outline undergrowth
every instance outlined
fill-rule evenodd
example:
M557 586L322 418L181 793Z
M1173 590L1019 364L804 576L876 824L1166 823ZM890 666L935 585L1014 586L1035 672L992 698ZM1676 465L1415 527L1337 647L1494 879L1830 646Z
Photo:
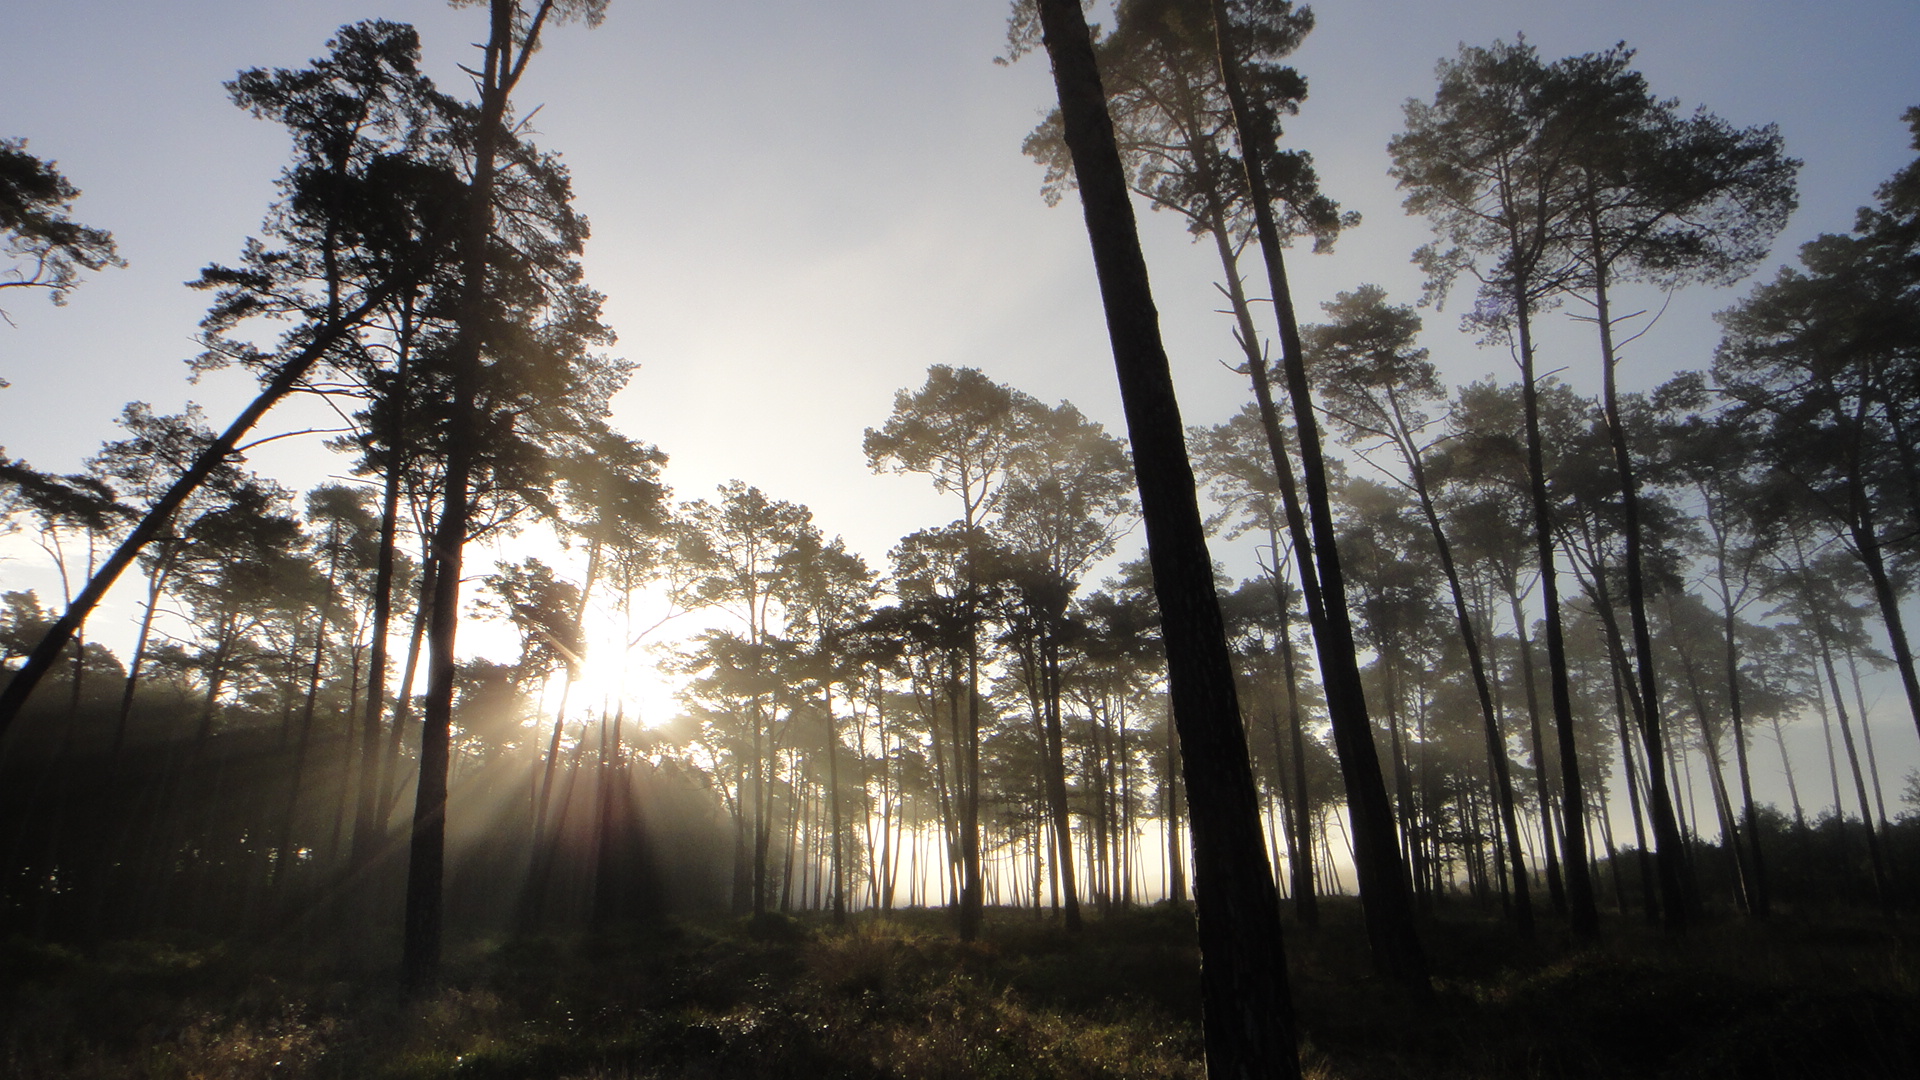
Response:
M652 1078L1178 1078L1203 1076L1191 915L1165 905L1093 921L1077 936L1026 912L997 912L980 942L958 942L937 912L851 918L844 928L814 918L693 921L611 935L470 943L451 960L443 990L418 1000L401 999L388 972L281 945L150 940L78 949L16 939L0 949L0 1075L21 1080L457 1079L648 1080ZM1317 1080L1660 1077L1676 1078L1905 1077L1920 1075L1920 996L1911 933L1879 924L1719 923L1675 943L1636 925L1610 925L1604 947L1573 951L1546 929L1530 944L1476 913L1448 913L1427 927L1437 992L1425 1003L1369 975L1357 911L1333 904L1324 929L1287 935L1306 1072Z

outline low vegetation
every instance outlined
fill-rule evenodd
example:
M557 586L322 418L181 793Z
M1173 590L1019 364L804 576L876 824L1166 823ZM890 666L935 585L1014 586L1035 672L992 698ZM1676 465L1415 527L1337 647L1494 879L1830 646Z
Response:
M654 1077L1202 1077L1197 958L1188 911L1165 904L1092 921L1079 936L1025 912L993 911L980 941L959 942L942 914L915 910L835 928L822 917L683 921L650 933L473 943L451 958L445 988L411 1001L395 995L391 975L276 940L240 945L152 939L79 949L12 941L0 966L0 1073L23 1080L98 1078L569 1078L601 1080ZM1288 938L1307 1076L1348 1080L1391 1078L1912 1076L1920 1067L1920 983L1913 928L1833 918L1711 924L1677 945L1635 925L1609 924L1604 951L1521 944L1506 928L1470 910L1442 911L1434 941L1438 992L1431 1006L1411 1007L1399 991L1368 976L1358 910L1335 903L1320 931Z

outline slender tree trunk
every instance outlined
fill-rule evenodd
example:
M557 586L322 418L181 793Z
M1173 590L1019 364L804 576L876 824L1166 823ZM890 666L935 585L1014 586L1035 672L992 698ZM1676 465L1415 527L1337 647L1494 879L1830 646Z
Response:
M1831 633L1823 618L1815 615L1814 628L1821 661L1835 708L1864 826L1877 901L1882 908L1890 914L1892 909L1892 898L1879 836L1851 726L1849 713L1843 697L1831 646ZM1836 813L1844 819L1844 811L1841 807L1836 783Z
M1415 901L1423 911L1430 911L1418 841L1419 830L1411 774L1406 758L1398 683L1398 663L1383 650L1378 662L1387 687L1387 727L1389 735L1390 762L1394 778L1394 808L1398 825L1398 839L1401 853L1412 876Z
M1534 766L1537 802L1540 810L1541 845L1551 907L1557 915L1566 913L1566 899L1557 851L1558 843L1552 821L1552 798L1549 767L1545 754L1535 668L1528 631L1517 584L1509 580L1506 592L1515 626L1516 645L1529 718L1530 752Z
M1831 714L1827 706L1826 690L1821 686L1822 674L1817 656L1813 660L1813 676L1816 692L1816 707L1821 720L1823 741L1828 761L1837 839L1844 848L1844 798L1840 781L1833 735Z
M410 300L401 310L400 350L392 383L392 422L383 436L385 452L382 509L372 602L373 616L364 717L361 772L350 858L351 873L357 878L371 866L384 831L378 824L382 757L380 750L381 721L386 709L388 642L391 631L400 496L405 468L405 388L412 341L412 308Z
M1598 916L1589 873L1584 830L1585 800L1578 760L1554 550L1552 512L1547 490L1529 309L1530 300L1523 280L1514 285L1525 419L1530 498L1534 517L1535 547L1541 582L1551 698L1559 747L1562 785L1564 860L1562 864L1568 896L1570 928L1576 941L1592 941L1598 937Z
M298 803L302 790L327 642L328 609L332 603L338 567L339 539L336 526L332 540L325 590L317 607L315 636L288 797L270 885L277 887L282 884L291 852Z
M1063 727L1061 712L1062 686L1057 642L1050 627L1043 632L1041 666L1041 675L1044 681L1045 736L1048 798L1051 812L1051 825L1055 835L1055 849L1065 928L1076 933L1083 925L1074 863L1070 811L1065 770Z
M1871 733L1871 727L1854 646L1849 642L1843 642L1843 651L1849 671L1866 754L1868 778L1871 782L1880 827L1884 830L1889 820L1885 805L1881 779Z
M1242 163L1279 326L1282 357L1299 442L1318 583L1326 630L1322 676L1347 785L1362 900L1376 967L1422 994L1430 993L1425 956L1417 931L1407 870L1395 847L1391 815L1361 685L1329 500L1328 479L1276 222L1261 157L1277 139L1251 107L1241 82L1240 55L1226 0L1212 0L1220 72L1242 143L1261 150L1243 154Z
M1785 749L1783 732L1779 714L1776 712L1771 719L1776 739L1776 743L1780 750L1783 768L1788 784L1791 804L1793 809L1796 826L1804 831L1807 826L1803 809L1798 793L1790 758Z
M1422 511L1431 533L1452 600L1457 627L1469 661L1469 668L1482 716L1489 760L1493 769L1500 824L1507 838L1507 851L1512 861L1513 916L1523 936L1532 937L1534 922L1527 881L1524 852L1520 842L1507 747L1493 699L1478 637L1449 543L1434 504L1421 453L1412 442L1397 396L1390 387L1387 393L1402 437L1401 443Z
M1599 239L1597 218L1590 217L1596 251L1595 266L1597 317L1603 360L1603 412L1621 485L1627 595L1639 692L1642 701L1641 730L1650 760L1660 758L1663 737L1660 702L1655 670L1650 622L1647 615L1637 479L1618 406L1615 373L1616 367L1605 260L1598 257ZM1686 905L1679 903L1685 880L1681 839L1665 783L1656 771L1650 790L1650 808L1656 844L1656 862L1665 898L1665 928L1672 934L1686 930Z
M947 754L942 753L937 701L939 690L930 688L921 699L928 726L930 749L932 753L936 804L943 848L946 858L942 869L950 885L957 858L957 838L955 833L952 786L948 776ZM949 732L956 736L955 690L947 692ZM951 682L944 669L938 673L942 681Z
M1640 770L1636 761L1635 748L1629 732L1627 696L1618 667L1609 669L1614 693L1616 728L1619 740L1628 795L1630 813L1635 828L1637 866L1642 887L1644 912L1649 923L1659 922L1659 898L1647 840L1640 793Z
M201 451L187 471L157 500L114 552L91 575L86 585L58 620L53 623L0 694L0 738L4 736L34 688L58 660L60 654L116 580L146 545L158 537L184 502L231 453L263 415L300 381L318 359L336 346L370 312L390 297L391 285L372 292L341 319L319 327L305 346L286 361L253 401L218 438Z
M623 846L619 842L625 821L616 811L618 790L625 782L619 736L623 713L617 710L613 723L614 736L609 740L604 714L601 726L601 744L595 786L596 804L593 887L590 925L595 932L603 931L617 921L622 913Z
M830 807L829 826L832 831L831 854L831 899L835 925L845 924L846 908L843 888L844 876L842 857L842 831L838 761L839 734L834 716L830 685L823 691L828 731L828 762L829 766L828 799Z
M1281 649L1284 675L1287 682L1289 724L1295 805L1292 817L1296 832L1295 843L1302 855L1292 869L1295 916L1304 927L1317 928L1319 924L1316 875L1309 831L1313 815L1312 802L1307 780L1305 723L1299 700L1297 663L1288 620L1284 616L1281 625ZM1291 612L1290 604L1283 604L1282 612Z
M1682 642L1680 648L1683 673L1700 727L1706 755L1710 790L1721 830L1723 846L1731 857L1734 873L1735 899L1740 909L1747 915L1754 914L1754 887L1751 868L1742 847L1739 830L1735 827L1731 801L1724 778L1724 760L1690 644ZM1671 601L1669 597L1668 610L1671 623Z
M1753 796L1738 644L1736 605L1727 572L1727 552L1725 542L1716 526L1717 558L1717 578L1722 606L1722 626L1729 709L1742 802L1742 817L1751 871L1751 913L1759 919L1770 915L1770 895L1761 842L1759 820Z
M133 652L129 661L109 762L109 771L118 770L133 709L141 669L145 659L158 602L164 592L181 549L179 541L174 541L162 554L152 573Z
M767 864L770 842L768 781L770 751L765 749L765 714L757 695L753 701L753 797L751 865L751 914L757 918L766 914L767 907Z
M1182 746L1195 850L1204 1034L1209 1074L1218 1078L1299 1077L1296 1038L1274 884L1260 832L1259 811L1191 468L1125 180L1087 27L1077 0L1040 0L1039 9L1069 147L1079 184L1128 423L1167 655L1169 692Z
M796 753L790 752L787 771L788 779L786 787L786 835L783 847L783 860L780 885L779 911L784 914L791 912L792 896L795 880L795 858L799 826L803 816L802 798L804 785Z
M411 715L414 683L426 628L431 612L431 599L436 587L437 567L429 553L424 560L420 595L417 600L407 655L403 664L401 681L395 699L393 720L388 731L388 743L383 753L380 786L381 795L375 827L375 835L384 838L388 835L392 813L404 792L405 779L399 774L404 737Z
M548 746L537 797L533 842L536 847L545 842L545 825L549 809L565 715L578 664L577 658L568 656L567 674L555 712L553 729ZM596 538L590 545L586 579L573 615L575 641L580 640L588 594L596 578L601 552L601 542Z

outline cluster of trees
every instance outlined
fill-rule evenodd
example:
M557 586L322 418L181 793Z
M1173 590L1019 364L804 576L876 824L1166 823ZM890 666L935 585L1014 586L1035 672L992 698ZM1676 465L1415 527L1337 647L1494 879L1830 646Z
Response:
M1277 144L1307 85L1284 60L1312 28L1312 12L1280 0L1122 0L1111 32L1093 34L1073 0L1015 4L1010 54L1046 48L1062 104L1028 139L1052 201L1080 189L1120 372L1130 446L1064 402L1051 406L969 368L934 367L863 440L873 470L925 476L956 516L901 539L879 571L794 505L741 481L675 504L660 451L610 428L607 401L627 378L578 261L587 234L561 166L512 123L511 94L549 21L598 21L604 3L492 0L475 104L443 93L420 73L412 28L377 21L344 28L308 69L244 72L228 86L236 104L286 127L295 147L265 234L196 284L215 293L198 369L239 366L260 375L262 396L225 431L135 404L82 473L57 477L0 457L7 523L38 541L61 575L63 611L11 591L0 619L4 753L2 920L50 934L281 923L293 914L361 919L404 906L405 978L432 981L446 915L531 929L645 917L671 904L729 904L740 913L941 903L975 937L988 904L1052 907L1074 929L1083 909L1197 894L1213 1064L1292 1059L1278 924L1282 895L1307 927L1351 864L1380 972L1425 987L1418 913L1463 892L1531 932L1541 902L1590 940L1604 904L1682 929L1712 902L1764 917L1776 902L1867 897L1887 910L1907 901L1861 678L1892 665L1920 731L1920 683L1902 616L1920 536L1920 468L1910 414L1920 397L1920 162L1890 180L1848 234L1824 236L1729 312L1713 364L1638 396L1618 389L1622 288L1734 282L1754 271L1793 209L1796 165L1771 127L1741 129L1653 94L1624 47L1550 62L1524 43L1462 48L1389 146L1393 174L1437 239L1416 253L1435 303L1472 284L1467 330L1515 355L1521 378L1447 388L1419 342L1421 317L1371 285L1340 294L1317 326L1298 323L1285 276L1290 241L1328 245L1359 221L1321 191L1309 156ZM1130 207L1134 198L1177 215L1216 251L1252 402L1222 424L1185 429L1174 404ZM67 220L73 187L13 142L0 143L0 205L19 284L64 290L116 258L110 237ZM276 399L321 394L350 422L333 440L359 479L295 495L244 468L243 440ZM620 666L665 621L698 610L706 627L669 650L685 714L653 728L575 692L588 667ZM1535 319L1562 304L1594 329L1597 399L1536 371ZM144 578L135 643L123 661L85 636L86 615L127 567ZM454 661L464 579L485 579L469 607L519 632L512 662ZM1812 711L1821 724L1833 799L1803 793L1782 731ZM470 543L523 530L546 531L565 558L467 568ZM1217 578L1206 538L1255 541L1261 573L1241 583ZM1792 819L1754 798L1763 734L1776 742ZM1251 243L1273 304L1276 368L1241 263ZM1087 587L1141 521L1149 552ZM292 327L269 344L254 329L263 317Z
M1285 2L1145 0L1117 5L1115 30L1097 39L1068 0L1016 5L1009 32L1016 55L1039 38L1051 61L1062 110L1029 141L1053 185L1079 185L1136 453L1186 457L1164 439L1175 408L1128 193L1183 215L1194 233L1214 237L1255 393L1240 460L1274 465L1258 515L1271 540L1283 673L1294 675L1280 522L1314 639L1376 966L1418 988L1426 982L1406 893L1430 894L1448 821L1421 809L1449 802L1431 783L1449 695L1456 729L1484 730L1484 758L1452 778L1484 781L1485 825L1472 829L1513 860L1475 858L1481 883L1492 866L1511 914L1529 930L1527 848L1549 857L1548 889L1577 940L1599 930L1590 838L1609 754L1582 761L1576 689L1616 720L1647 909L1680 932L1700 901L1671 771L1690 705L1744 909L1769 909L1746 731L1794 670L1823 671L1836 713L1845 706L1831 658L1835 603L1796 621L1827 663L1756 668L1760 640L1784 627L1744 625L1743 612L1778 618L1809 597L1821 547L1850 551L1853 572L1824 578L1830 602L1868 583L1920 728L1894 568L1913 537L1903 388L1911 385L1914 276L1910 175L1895 178L1849 238L1825 238L1806 248L1807 275L1788 273L1730 314L1710 396L1703 378L1684 378L1644 405L1617 391L1616 292L1622 283L1732 282L1750 272L1792 210L1794 170L1772 128L1739 129L1651 94L1624 47L1550 63L1525 44L1467 47L1441 66L1435 99L1408 103L1407 129L1388 146L1409 212L1428 217L1439 239L1416 254L1437 300L1466 272L1479 286L1468 326L1514 351L1522 379L1511 394L1489 384L1446 395L1413 343L1416 319L1366 288L1328 305L1335 322L1306 336L1296 324L1282 249L1289 232L1327 241L1345 221L1317 189L1306 157L1277 151L1278 116L1297 108L1305 83L1278 62L1312 28L1311 13ZM1292 1035L1266 887L1227 877L1199 894L1210 1068L1292 1074ZM1161 589L1169 671L1182 730L1208 722L1237 730L1233 697L1204 695L1223 629L1210 605L1183 627L1173 618L1183 590ZM1572 300L1597 330L1602 392L1596 411L1536 372L1533 320L1545 308ZM1536 842L1523 840L1498 675L1497 602L1505 591L1524 685L1541 824ZM1334 529L1319 429L1322 414L1351 441L1392 455L1381 469L1400 487L1350 497L1347 535ZM1295 432L1288 446L1235 262L1250 239L1261 247ZM1155 501L1153 484L1190 485L1139 469L1155 568L1206 557L1188 500ZM1520 580L1532 575L1558 763L1548 762ZM1701 506L1704 602L1683 588L1690 525L1669 493ZM1577 687L1569 622L1585 608L1599 624L1596 670ZM1866 785L1854 768L1877 894L1891 902ZM1385 714L1395 792L1389 817L1368 712ZM1245 761L1229 747L1187 777L1235 779ZM1723 769L1729 742L1742 790L1738 827ZM1249 813L1242 798L1205 827L1229 830ZM1703 627L1720 630L1719 671L1700 648ZM1559 593L1563 566L1580 579L1584 604ZM1370 651L1371 686L1356 668L1360 643ZM1475 819L1472 799L1457 799L1456 823ZM1662 606L1669 642L1655 642Z
M215 436L178 417L183 458L148 457L152 474L115 488L90 477L44 477L21 465L14 488L50 517L48 531L120 542L89 574L0 696L0 729L7 728L115 579L138 557L147 558L152 603L186 583L175 562L200 547L200 520L225 508L222 489L257 491L254 513L239 513L243 530L275 529L275 497L254 482L220 480L252 426L281 397L297 390L324 395L355 422L340 442L380 490L366 609L366 705L347 710L362 747L355 827L361 861L372 858L374 827L382 820L378 736L393 697L392 731L402 730L413 695L387 693L388 646L403 565L398 550L403 515L422 542L418 641L424 641L423 717L408 870L407 971L416 984L431 978L439 950L447 775L463 550L469 542L530 512L555 513L550 475L567 461L606 459L606 444L619 444L647 483L659 457L606 428L606 401L629 369L601 351L613 335L599 320L600 296L584 284L578 260L588 227L573 208L565 168L526 140L511 119L510 98L548 22L601 19L603 1L546 0L530 6L498 0L488 4L489 34L474 77L477 105L441 92L418 69L418 40L411 27L376 21L343 28L309 69L244 72L227 86L236 104L286 127L294 147L264 237L249 242L235 266L210 266L196 285L214 292L199 369L239 365L260 374L262 394L223 432ZM347 627L321 592L297 604L295 653L312 655L303 716L311 719L330 641ZM287 582L272 558L293 540L253 537L252 565L220 561L218 571L261 579L245 587L271 592ZM343 585L347 525L327 529L330 589ZM248 613L207 610L237 646ZM204 676L216 705L232 679L218 666ZM291 327L269 345L255 339L261 318ZM34 888L63 887L52 877L27 875ZM344 493L329 504L367 506ZM138 646L128 685L142 674Z

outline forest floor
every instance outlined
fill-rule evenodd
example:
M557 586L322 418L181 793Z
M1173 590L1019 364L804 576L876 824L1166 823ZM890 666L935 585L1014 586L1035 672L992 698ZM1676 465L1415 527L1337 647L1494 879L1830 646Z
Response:
M981 942L958 943L939 912L853 917L840 929L823 918L687 921L644 934L468 944L449 960L445 990L415 1001L402 1001L390 975L291 944L141 940L79 949L15 940L0 947L0 1076L21 1080L136 1077L169 1080L278 1078L638 1080L657 1077L1058 1078L1203 1076L1191 914L1164 905L1094 920L1076 937L1026 912L994 912ZM1421 1004L1369 976L1356 908L1334 903L1321 930L1286 937L1309 1078L1920 1077L1920 928L1832 916L1708 924L1677 944L1637 924L1610 923L1603 947L1574 952L1550 924L1533 945L1471 908L1440 913L1428 925L1435 999Z

